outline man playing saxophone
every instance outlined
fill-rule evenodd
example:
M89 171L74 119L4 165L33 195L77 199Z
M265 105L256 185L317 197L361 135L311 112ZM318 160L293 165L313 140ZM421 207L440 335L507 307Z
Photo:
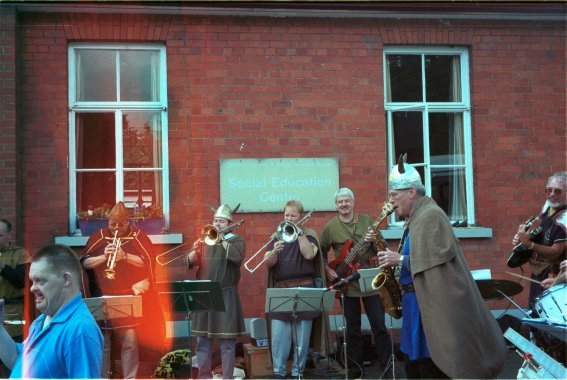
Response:
M226 234L222 231L227 231L239 206L232 209L227 204L223 204L216 210L213 220L213 225L218 232L218 239L209 245L198 239L186 258L186 264L191 270L195 265L197 268L197 279L219 282L221 288L225 306L225 312L203 311L197 311L193 312L192 334L197 337L196 355L199 372L198 378L212 379L211 365L212 359L213 339L218 338L220 342L222 367L222 378L227 379L232 379L234 370L236 337L240 336L245 333L244 316L238 290L238 285L241 275L240 268L245 256L246 243L242 237L231 232Z
M134 378L143 375L138 373L140 357L149 356L147 360L153 360L156 355L161 356L164 349L165 331L165 321L162 308L155 285L155 261L151 241L145 233L137 228L129 226L130 213L123 202L118 202L110 212L108 226L92 234L89 239L81 259L82 266L86 269L89 281L89 289L93 297L127 295L142 295L142 319L124 317L109 321L110 327L118 339L121 351L122 378Z
M380 268L402 266L400 280L402 291L402 334L400 350L406 355L405 366L407 378L496 378L504 363L506 348L500 328L485 303L471 274L449 220L445 213L431 198L427 197L418 171L401 159L389 176L389 200L394 206L399 218L406 221L401 244L401 254L388 249L378 252Z

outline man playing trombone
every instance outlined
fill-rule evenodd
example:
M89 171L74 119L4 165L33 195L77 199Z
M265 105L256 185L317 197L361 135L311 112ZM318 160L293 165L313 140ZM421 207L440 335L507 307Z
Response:
M289 200L284 207L284 222L291 222L293 231L290 236L283 236L281 240L273 238L270 244L266 247L265 261L268 267L268 287L288 288L293 287L314 287L314 279L319 278L321 283L317 287L324 287L324 266L316 232L309 228L303 228L302 217L304 211L302 203L295 200ZM310 338L314 319L316 319L317 331L314 331L314 343L315 349L321 352L325 351L325 330L320 328L322 319L320 311L302 311L293 316L288 312L272 312L269 316L271 320L271 348L274 371L274 378L286 378L286 363L293 343L293 362L290 375L294 378L303 375L309 348Z
M213 339L217 337L220 341L222 368L222 378L227 379L232 379L234 370L236 337L240 336L245 333L244 316L237 287L241 276L240 267L245 257L245 242L243 238L229 231L233 216L239 206L238 204L232 211L228 204L223 204L216 210L213 220L213 225L219 237L213 241L201 238L194 243L192 251L186 256L186 264L190 270L195 266L197 267L197 279L219 282L221 288L225 306L225 312L197 311L193 313L192 334L197 337L196 355L199 372L199 378L212 378L211 368Z
M88 241L81 259L82 266L86 269L89 280L89 289L93 297L107 296L142 295L142 310L143 316L141 320L130 317L118 318L110 321L110 326L120 342L123 378L135 378L138 374L140 354L156 352L161 354L164 348L165 332L165 321L162 308L155 286L155 263L151 240L145 233L137 228L129 226L130 213L123 202L118 202L110 212L108 226L92 234Z

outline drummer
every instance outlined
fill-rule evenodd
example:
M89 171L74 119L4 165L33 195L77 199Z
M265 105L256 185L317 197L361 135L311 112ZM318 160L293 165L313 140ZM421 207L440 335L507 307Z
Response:
M559 269L560 267L560 273L554 278L549 278L542 281L541 286L546 289L548 289L556 285L561 284L567 283L567 260L563 260L560 264Z

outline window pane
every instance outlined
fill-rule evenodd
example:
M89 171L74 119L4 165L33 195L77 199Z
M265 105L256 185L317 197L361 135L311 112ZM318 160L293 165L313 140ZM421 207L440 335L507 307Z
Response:
M465 168L435 168L431 170L431 187L432 197L436 202L447 214L452 221L458 221L463 222L467 220L466 211L466 189Z
M124 201L127 207L132 208L137 204L147 206L162 206L162 195L160 190L162 187L162 173L159 171L138 171L136 172L125 172L124 177Z
M115 151L115 138L114 113L78 113L76 116L76 166L78 169L97 168L114 168L116 164Z
M389 81L388 101L393 102L415 102L422 101L422 84L421 55L388 55Z
M423 133L422 112L395 112L392 116L393 123L394 157L397 159L401 154L408 153L407 162L414 163L420 163L424 162L423 155Z
M109 50L92 49L94 50L77 50L76 74L77 82L76 87L77 91L76 96L79 101L116 101L116 52Z
M120 76L121 80L120 89L120 101L159 101L159 52L155 51L141 51L132 50L120 52Z
M158 112L146 111L148 112L124 112L123 117L124 164L125 168L155 167L162 168L161 155L161 114Z
M425 58L426 102L457 102L461 101L460 72L459 56L435 55L427 55Z
M442 113L429 113L429 128L431 163L433 165L464 165L464 138L462 118L462 114Z
M115 204L116 195L116 179L115 172L83 172L81 173L77 173L77 211L84 211L100 207L105 203L112 206Z

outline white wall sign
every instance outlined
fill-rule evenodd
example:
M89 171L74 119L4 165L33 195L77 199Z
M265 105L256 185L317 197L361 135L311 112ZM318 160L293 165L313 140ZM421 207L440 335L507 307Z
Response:
M339 189L339 180L338 159L334 158L265 158L263 159L232 159L220 160L220 189L221 203L227 203L232 207L240 203L240 212L277 212L282 211L286 201L293 199L301 201L306 211L314 210L319 211L335 211L334 194Z

